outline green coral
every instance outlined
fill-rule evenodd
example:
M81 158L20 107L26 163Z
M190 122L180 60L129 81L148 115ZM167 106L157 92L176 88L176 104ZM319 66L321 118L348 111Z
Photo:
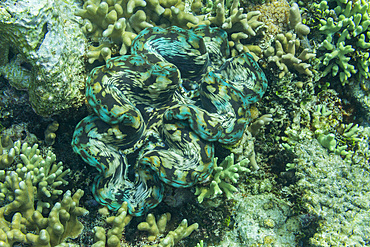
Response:
M42 150L38 149L38 144L34 144L31 148L26 142L21 145L21 141L17 141L12 144L14 152L14 162L8 165L9 168L12 165L11 169L4 170L0 170L0 201L12 201L14 198L10 180L11 181L14 177L13 173L17 174L18 180L23 180L29 175L35 189L37 205L37 211L41 212L49 210L54 200L64 193L62 190L58 189L59 186L69 184L64 178L70 171L70 169L65 170L62 162L56 162L56 155L49 150L45 155L40 154Z
M201 186L197 186L196 189L195 195L198 196L198 202L201 203L203 202L204 198L214 198L224 193L227 198L231 198L234 192L239 191L236 187L231 184L233 183L237 183L239 178L239 173L245 172L250 170L245 166L250 163L247 158L237 163L234 162L234 154L232 153L224 159L218 166L217 163L217 158L214 166L214 170L211 176L211 181L209 187Z
M333 77L338 75L342 84L346 84L353 75L358 74L358 78L363 79L369 78L370 74L368 66L370 64L369 53L370 44L369 40L370 36L370 31L368 31L370 24L370 18L369 14L370 8L368 2L363 0L347 1L322 1L318 4L313 4L314 7L319 9L321 16L319 30L320 33L326 36L320 47L324 52L320 59L325 67L323 74L325 76L330 73ZM334 8L330 10L329 5L332 6L334 3Z

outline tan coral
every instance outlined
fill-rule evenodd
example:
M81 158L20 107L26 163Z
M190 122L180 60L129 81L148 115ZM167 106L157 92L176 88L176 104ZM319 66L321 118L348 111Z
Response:
M239 8L239 0L233 0L232 5L229 10L229 12L227 15L225 8L225 0L217 0L214 4L216 7L216 14L214 17L210 17L209 19L211 23L223 29L231 35L231 39L230 46L232 49L232 54L236 55L237 53L249 51L241 41L257 35L258 32L263 32L265 27L264 23L257 20L261 14L259 11L251 11L245 14L243 8Z
M149 232L148 240L153 241L160 237L165 231L168 222L171 218L171 213L164 213L156 222L154 215L150 214L149 213L146 219L146 222L141 222L138 226L138 230L145 231ZM181 240L185 238L191 234L195 230L200 226L196 223L189 226L186 219L183 219L179 225L174 231L170 231L165 237L160 239L160 244L149 245L154 247L172 247ZM150 247L147 244L145 247Z
M0 137L0 169L3 169L10 166L12 164L17 153L19 153L19 150L17 150L17 147L14 147L13 143L9 136L5 135L4 135Z
M8 179L14 192L14 200L10 203L0 208L0 246L13 246L13 243L18 242L25 244L31 244L40 247L50 247L55 246L63 242L67 237L76 238L81 232L84 226L78 221L77 217L87 214L88 210L79 207L79 200L83 195L83 191L79 190L72 196L70 190L64 194L63 199L60 203L56 203L47 217L45 217L39 212L34 209L34 197L35 193L29 173L23 181L14 171ZM14 214L10 222L4 216Z
M129 223L133 216L127 214L127 202L122 204L122 205L115 216L107 217L106 221L111 227L106 233L104 227L95 227L94 230L95 235L94 236L94 243L92 247L121 247L121 240L123 236L125 226Z
M287 73L291 70L294 70L300 74L304 74L310 76L314 76L310 69L311 65L305 62L312 58L316 56L316 54L311 52L308 48L301 49L301 41L297 38L295 34L289 32L285 34L277 34L275 42L275 50L272 46L267 49L264 53L265 56L268 57L268 63L275 63L280 72L278 77L281 78ZM299 54L299 49L301 51Z
M9 170L8 171L0 170L0 201L9 200L11 201L15 199L13 193L14 189L13 186L14 182L12 181L15 177L14 172L18 178L18 179L25 180L29 175L33 186L38 189L36 191L37 210L46 212L50 210L53 202L59 196L63 194L62 190L58 189L59 186L69 184L64 178L70 171L70 169L64 169L63 162L56 162L56 155L49 150L45 155L41 154L41 151L38 147L38 143L30 147L27 142L22 145L20 141L17 141L12 144L15 155L14 162L10 165L14 166L13 171Z
M239 8L239 0L233 0L232 5L229 10L226 10L224 0L217 0L214 4L214 15L212 18L211 13L201 13L203 4L199 0L188 4L184 1L178 0L152 0L148 1L138 0L122 1L124 0L84 0L83 9L77 10L75 14L83 18L83 24L82 31L94 42L98 42L97 46L90 46L86 56L90 64L97 60L107 60L112 56L117 54L122 55L126 54L133 40L140 31L147 27L158 26L164 27L175 26L187 29L199 25L215 25L224 29L231 35L231 39L232 53L235 55L241 52L249 51L242 40L255 36L263 30L264 23L257 20L260 14L258 11L244 12L243 8ZM197 14L191 13L192 9Z

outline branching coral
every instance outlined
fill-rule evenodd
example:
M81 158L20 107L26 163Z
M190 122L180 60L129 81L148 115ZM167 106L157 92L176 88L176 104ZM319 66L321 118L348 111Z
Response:
M240 173L250 170L246 167L249 163L249 159L245 159L237 163L234 162L234 154L232 153L222 161L218 166L215 161L214 169L212 174L210 178L211 182L210 182L209 186L197 186L195 194L197 196L199 204L203 202L204 198L208 198L213 199L219 195L224 194L228 199L232 197L232 194L238 190L233 184L237 183Z
M120 241L124 232L124 228L131 220L132 216L127 214L127 202L124 202L117 212L116 216L112 216L107 218L105 222L112 226L106 233L104 228L98 226L94 228L94 243L92 247L121 247Z
M64 170L62 162L56 163L56 156L50 151L44 156L41 155L41 151L36 143L31 147L28 146L28 142L21 145L20 141L16 141L13 145L14 154L14 160L17 164L12 163L15 171L7 170L0 170L0 196L1 200L13 200L14 198L12 194L13 190L11 186L11 182L14 177L14 172L16 173L19 180L23 180L27 175L30 176L33 185L37 188L36 192L37 210L41 212L45 210L48 211L52 204L53 201L64 192L58 189L59 186L69 184L63 177L69 173L70 169Z
M282 71L279 74L279 78L281 78L287 73L291 70L293 70L301 74L312 76L313 74L310 69L311 65L308 63L306 63L309 59L317 56L307 48L301 49L301 41L297 38L295 34L289 32L285 34L277 34L275 42L275 50L271 45L265 52L265 54L268 58L268 62L272 62L275 63L279 71ZM297 54L300 49L302 51L298 54Z
M150 214L149 213L146 219L146 222L141 222L138 226L138 230L145 231L149 232L148 240L153 241L161 236L165 232L168 221L170 221L171 217L170 213L165 213L160 217L158 221L156 221L154 215ZM160 239L160 244L149 245L155 247L172 247L176 245L176 243L190 235L192 232L198 228L197 222L189 226L185 218L174 231L170 231L167 235ZM150 247L147 244L146 247Z
M310 33L310 28L301 22L301 16L298 5L295 2L290 9L289 22L291 27L295 33L291 32L277 34L275 40L275 49L273 46L269 46L264 52L265 57L267 57L267 62L275 64L280 72L279 74L279 78L283 77L289 72L294 71L300 74L304 74L310 76L314 76L310 69L311 65L307 62L312 58L316 56L316 54L302 44L302 40L306 39L306 35ZM301 39L297 37L297 33L301 38Z
M249 51L248 47L241 43L241 39L246 39L261 32L265 24L257 20L260 14L258 11L252 11L248 13L243 13L243 9L239 7L239 0L234 0L230 6L226 9L224 0L218 0L205 12L201 11L203 4L199 1L193 1L189 9L184 1L179 0L171 1L156 1L132 0L128 1L116 0L85 0L82 9L78 10L75 14L83 18L83 25L82 30L92 41L99 44L96 46L90 46L87 54L88 60L91 64L96 60L107 60L113 55L117 54L124 55L128 52L133 40L140 31L147 27L159 26L163 27L176 26L186 29L200 25L214 25L222 28L227 31L232 40L230 44L233 47L232 52L235 56L238 52ZM194 9L194 13L190 12Z
M189 226L188 227L187 220L184 219L174 231L170 231L165 237L166 228L171 218L171 213L165 213L156 221L154 214L148 214L145 222L142 222L137 226L138 230L148 232L147 240L154 243L155 242L160 243L149 246L166 247L172 247L181 240L185 238L198 228L197 222ZM112 227L106 232L103 227L94 227L94 243L91 247L121 247L121 240L123 236L125 226L129 223L132 218L132 216L128 214L127 202L124 202L115 216L111 216L105 219L105 222ZM150 245L143 245L146 246Z
M218 0L214 3L216 15L214 17L210 17L209 19L211 23L227 31L231 38L230 47L236 49L234 53L232 49L233 56L237 54L236 52L246 52L250 50L240 41L257 35L257 33L262 31L265 26L263 22L257 21L261 13L258 11L251 11L247 13L243 13L243 8L239 8L239 0L233 0L232 4L229 9L225 9L225 0Z
M19 153L19 150L17 150L18 146L17 145L14 147L13 143L10 138L9 136L5 135L1 136L0 137L0 168L3 169L10 166L13 163L16 153Z
M0 208L0 243L4 246L13 246L13 243L18 242L43 247L52 247L62 243L67 237L75 238L81 233L83 226L76 218L87 214L87 210L79 207L79 200L83 195L83 191L79 190L72 196L70 191L64 192L63 200L55 204L46 218L38 211L34 209L34 197L35 193L30 173L26 176L24 180L18 177L17 173L11 172L8 182L14 193L14 200L10 203ZM5 216L13 214L14 213L13 219L9 222Z
M368 29L370 25L370 10L369 3L363 0L347 1L337 1L330 1L334 8L330 10L328 1L322 1L318 4L313 4L314 7L319 9L321 13L319 32L326 37L319 48L324 51L320 59L325 67L323 74L324 76L330 73L333 77L338 75L342 84L346 84L353 75L358 74L361 80L370 76L369 67L370 59L368 54L370 46L369 37L370 33Z

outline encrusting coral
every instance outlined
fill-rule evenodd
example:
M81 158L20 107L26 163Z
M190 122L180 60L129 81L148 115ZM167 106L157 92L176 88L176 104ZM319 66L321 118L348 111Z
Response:
M263 4L251 4L246 8L249 10L259 11L261 13L258 20L264 23L265 27L265 31L267 38L272 37L279 33L282 33L288 30L288 23L290 7L286 0L277 0L273 1L268 1Z

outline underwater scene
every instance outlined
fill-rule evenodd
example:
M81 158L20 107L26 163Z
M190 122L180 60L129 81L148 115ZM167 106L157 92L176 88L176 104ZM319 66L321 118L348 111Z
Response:
M104 247L283 247L370 246L370 2L366 0L181 0L0 0L0 246L71 247L81 246Z

